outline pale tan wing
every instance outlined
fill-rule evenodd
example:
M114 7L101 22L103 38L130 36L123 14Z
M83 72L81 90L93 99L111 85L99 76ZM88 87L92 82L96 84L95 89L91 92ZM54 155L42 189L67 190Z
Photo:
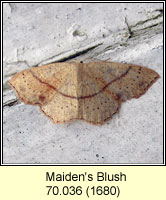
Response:
M107 120L111 118L113 114L114 114L118 111L120 103L114 98L114 94L106 93L108 92L104 91L90 98L88 98L80 99L78 105L79 105L78 112L78 119L82 119L94 124L102 124L106 122Z
M78 101L79 100L68 97L66 97L58 93L56 93L50 101L45 105L41 105L40 108L41 111L55 123L62 123L70 121L74 119L78 119Z
M115 92L115 93L119 92L124 94L124 99L135 97L137 98L142 94L144 94L151 85L160 77L158 73L148 68L136 65L129 64L125 64L109 62L94 62L96 63L91 63L85 64L85 68L86 74L90 75L89 76L88 79L91 78L96 86L96 89L92 88L94 92L91 92L91 95L100 92L104 89L105 90L110 90ZM85 90L82 95L82 96L87 95ZM88 76L84 76L83 79L84 79ZM91 83L87 86L90 87Z
M35 68L33 68L33 74L36 78L42 82L46 83L48 85L53 88L60 93L61 93L68 96L76 96L77 78L77 64L73 63L55 63Z
M113 92L117 95L117 99L121 101L125 101L125 100L133 98L137 98L144 94L156 80L160 77L158 73L151 69L145 67L134 65L128 64L124 64L124 67L126 71L121 75L116 78L112 81L110 83L108 86L108 89L112 92ZM123 68L123 64L118 64L121 65L122 65Z
M21 100L25 103L30 104L45 104L51 100L51 99L58 90L66 84L67 78L72 71L71 68L72 68L70 64L66 63L56 63L47 65L44 66L36 67L20 72L13 76L9 82L11 86L15 89L20 100ZM72 90L72 92L76 94L75 89L75 85L74 83L72 88L69 84L67 87L66 91L68 91Z
M137 98L141 95L145 93L150 86L156 81L159 76L156 72L150 69L143 67L133 65L114 63L106 63L100 62L102 63L91 63L87 66L86 73L90 75L86 81L89 83L88 86L89 89L80 86L80 91L82 92L81 97L79 100L79 119L83 119L92 123L96 124L100 124L104 123L107 119L111 118L113 114L117 112L120 106L121 102L134 97ZM91 88L91 82L89 81L89 77L93 80L95 84L97 89ZM92 91L91 94L87 92ZM85 79L84 77L81 79Z
M87 63L80 65L82 64L77 65L79 66L79 70L77 76L77 89L78 97L85 97L94 95L100 92L112 81L118 77L125 73L128 68L126 65L124 68L124 65L119 65L118 63L104 62L95 62L93 63Z
M47 84L41 82L34 77L30 70L25 70L25 71L17 73L17 74L13 76L9 82L12 87L13 87L17 94L18 98L22 101L27 104L33 104L31 105L39 104L43 104L47 103L52 96L56 91L48 86Z
M97 73L96 67L96 63L90 63L86 64L87 63L83 64L79 64L78 67L79 69L77 75L77 97L80 98L89 97L93 95L98 93L102 89L104 85L97 79L101 76L98 71Z

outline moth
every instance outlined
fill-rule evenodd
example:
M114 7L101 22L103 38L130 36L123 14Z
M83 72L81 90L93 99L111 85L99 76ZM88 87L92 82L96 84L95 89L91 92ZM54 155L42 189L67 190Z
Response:
M25 70L14 75L9 82L17 94L18 98L26 104L38 105L43 113L55 123L62 123L77 119L82 120L95 124L103 124L113 116L119 109L122 102L132 98L138 98L146 92L156 80L160 77L158 73L151 69L133 64L124 64L109 62L97 62L85 63L81 62L79 63L54 63Z

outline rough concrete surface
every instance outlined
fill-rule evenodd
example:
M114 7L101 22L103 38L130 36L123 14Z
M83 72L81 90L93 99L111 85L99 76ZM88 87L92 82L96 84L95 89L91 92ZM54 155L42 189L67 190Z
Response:
M3 115L3 163L10 163L109 163L113 164L118 163L162 163L163 159L163 115L162 111L163 105L163 3L4 3L3 6L3 75L4 86L3 99L4 106ZM12 75L24 69L47 63L58 61L69 61L72 59L78 59L86 61L103 60L136 64L148 67L159 73L161 77L146 93L138 99L133 99L122 104L120 112L103 126L97 126L81 121L76 121L64 124L54 124L50 121L39 111L37 106L25 105L16 98L15 94L8 84L8 81Z

